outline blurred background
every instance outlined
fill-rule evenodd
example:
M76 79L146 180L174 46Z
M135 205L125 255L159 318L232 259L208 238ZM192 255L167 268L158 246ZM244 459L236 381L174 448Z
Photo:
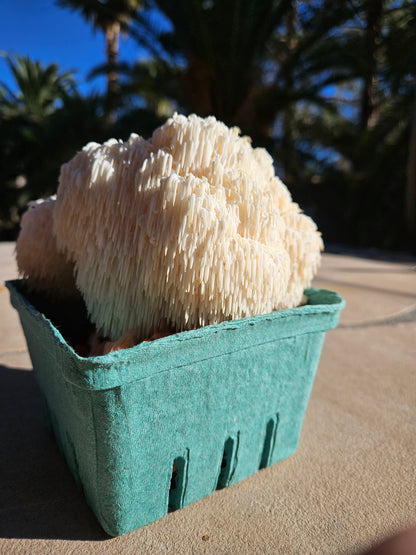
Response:
M146 137L172 113L212 115L252 137L253 145L265 147L274 157L276 170L304 211L315 219L327 245L373 248L416 253L416 2L408 0L100 0L17 0L0 5L0 240L14 240L18 233L20 216L28 201L56 193L60 166L91 140L101 142L111 137L126 139L132 131Z

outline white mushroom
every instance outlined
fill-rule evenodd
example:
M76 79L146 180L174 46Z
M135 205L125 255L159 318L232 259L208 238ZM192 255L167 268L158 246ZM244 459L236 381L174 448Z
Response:
M28 285L33 289L41 290L51 295L70 296L80 295L75 286L75 281L73 263L69 262L63 253L58 251L52 227L54 222L52 216L56 197L52 196L44 200L40 199L29 203L27 211L23 215L21 221L21 228L16 245L16 258L19 274L28 281Z
M212 117L203 119L193 115L187 117L175 115L153 133L149 141L132 134L127 142L111 140L102 144L90 143L61 169L60 183L53 215L57 245L75 264L76 283L83 296L92 320L100 331L114 341L130 330L136 329L139 340L169 329L183 330L294 306L301 302L304 288L309 286L319 264L322 241L313 221L302 213L285 186L274 173L272 159L264 149L253 149L248 138L240 136L237 128L229 128Z

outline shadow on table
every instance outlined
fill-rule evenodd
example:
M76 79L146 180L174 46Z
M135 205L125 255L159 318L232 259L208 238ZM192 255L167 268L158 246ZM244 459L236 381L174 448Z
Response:
M108 535L102 530L69 471L52 435L44 425L41 404L33 372L0 365L0 537L6 538L59 539L99 541L109 539Z

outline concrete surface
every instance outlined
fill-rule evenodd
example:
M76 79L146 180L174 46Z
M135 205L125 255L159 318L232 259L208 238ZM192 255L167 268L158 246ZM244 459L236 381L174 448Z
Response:
M70 474L52 438L43 425L40 404L24 339L17 316L9 303L8 292L1 283L16 276L12 243L2 243L0 250L0 553L43 554L47 553L230 554L356 554L388 535L416 523L416 262L392 263L340 255L326 254L314 286L335 290L348 301L338 329L328 332L297 452L290 458L230 488L222 490L151 525L119 538L109 538L101 529Z

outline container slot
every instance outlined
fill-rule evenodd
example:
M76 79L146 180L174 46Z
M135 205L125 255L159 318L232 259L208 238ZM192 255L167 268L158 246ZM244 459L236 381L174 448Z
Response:
M223 455L219 475L218 477L216 489L221 489L229 486L232 479L234 475L237 463L237 457L239 438L239 432L236 437L228 437L224 445Z
M168 506L169 510L175 510L183 507L184 498L186 490L188 469L189 450L187 450L186 454L175 458L172 466L172 470L168 500Z
M267 421L266 431L262 453L259 468L261 469L270 466L275 446L278 427L279 421L279 412Z
M54 412L49 407L49 421L51 426L52 432L54 436L59 449L63 454L64 452L64 447L61 438L59 423L58 419Z
M49 431L52 431L52 424L50 411L48 403L46 398L42 391L40 391L41 400L42 406L42 410L43 414L44 422Z
M71 471L79 488L83 489L82 483L80 478L78 461L75 449L74 443L71 438L68 432L66 432L66 441L68 448L68 453L67 460Z

